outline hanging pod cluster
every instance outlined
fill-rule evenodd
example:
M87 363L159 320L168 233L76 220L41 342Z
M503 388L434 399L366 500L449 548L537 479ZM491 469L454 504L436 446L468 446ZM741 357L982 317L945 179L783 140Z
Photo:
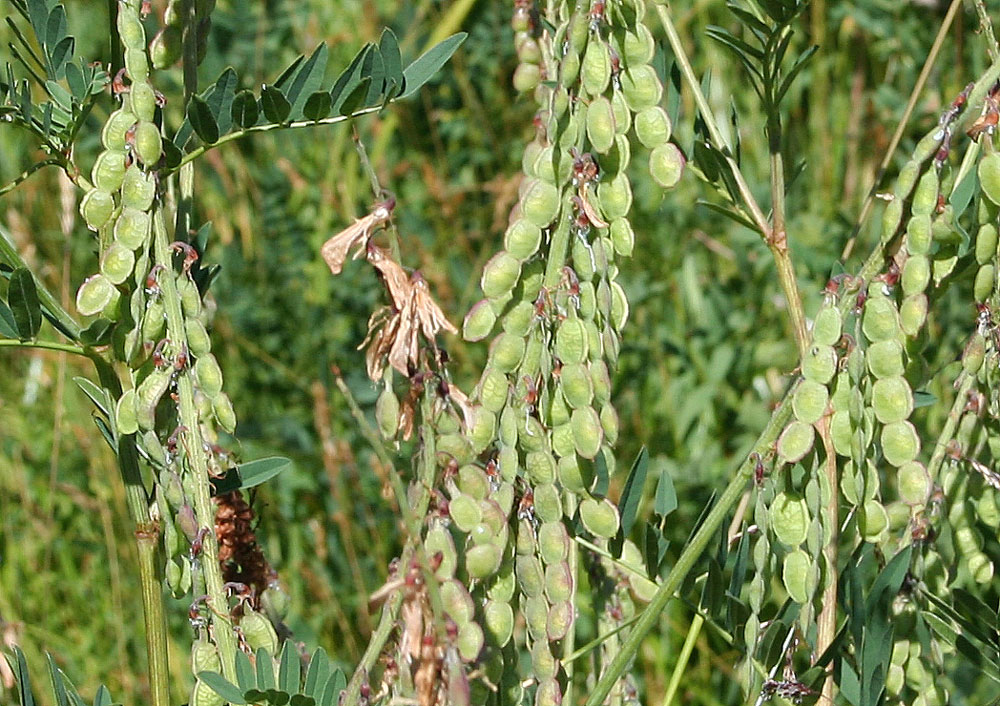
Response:
M169 0L163 14L161 30L155 35L149 46L149 53L154 69L166 69L180 60L183 52L183 31L186 20L183 14L189 7L194 13L196 60L199 65L206 55L208 37L211 26L211 13L214 9L217 0L195 0L192 4L186 0Z

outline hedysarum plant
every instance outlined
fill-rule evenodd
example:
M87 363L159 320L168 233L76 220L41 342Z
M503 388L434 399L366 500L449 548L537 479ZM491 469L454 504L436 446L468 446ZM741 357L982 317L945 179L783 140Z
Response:
M116 60L107 73L72 63L58 5L33 2L18 7L41 40L51 102L32 107L28 90L2 83L3 112L46 140L51 156L83 190L79 213L98 239L97 272L79 286L76 303L86 329L57 307L8 245L0 253L8 265L13 345L53 347L91 357L100 381L81 384L98 407L99 428L118 455L140 552L153 704L166 704L166 657L156 558L162 545L165 585L177 596L191 596L193 703L356 704L385 700L420 704L637 703L641 686L629 666L674 594L704 579L705 587L686 645L708 621L743 648L742 679L748 704L773 699L944 704L950 695L934 674L950 651L973 648L997 664L995 643L953 606L982 605L995 573L986 533L1000 527L1000 477L992 466L998 447L997 217L1000 212L1000 159L994 149L1000 55L987 22L983 34L994 64L957 96L915 148L887 194L878 245L857 274L834 276L810 325L806 318L787 241L782 101L812 50L786 62L793 27L806 5L800 0L731 6L747 37L713 27L709 33L739 56L764 107L770 168L770 213L761 208L715 120L664 4L638 0L514 2L512 16L518 60L512 86L536 101L535 138L524 149L519 193L499 250L481 271L482 298L465 316L461 335L470 343L491 339L486 366L468 394L451 379L440 337L457 333L419 272L408 272L389 197L327 242L320 254L336 276L353 256L376 268L387 300L369 319L365 369L378 392L373 429L355 404L356 418L387 470L408 537L375 601L384 603L381 619L350 681L317 649L305 671L281 621L287 599L254 539L251 510L238 493L281 470L280 458L235 465L217 432L233 433L237 422L210 339L211 316L203 301L215 271L200 264L209 230L195 228L193 161L210 148L251 132L344 121L411 94L446 61L462 37L448 39L403 71L394 35L364 48L330 88L322 88L325 47L300 60L258 96L240 90L231 70L199 95L195 70L205 51L213 3L171 0L150 44L143 3L122 0L115 15ZM665 190L679 183L687 160L675 143L649 20L657 16L701 116L694 164L728 201L717 207L758 233L773 256L799 354L799 369L762 435L663 578L656 527L637 537L636 508L646 472L645 453L633 463L618 503L608 496L620 426L611 385L631 307L617 275L644 242L630 220L635 174ZM936 296L967 273L975 306L949 412L936 438L926 435L916 411L929 376L920 363ZM85 115L106 83L114 101L88 181L73 161L71 146ZM172 116L152 69L165 70L182 61L184 111ZM388 441L416 438L410 486L378 434ZM43 312L73 344L37 341ZM703 578L691 572L711 543L719 546ZM687 646L667 687L672 700L691 649ZM14 665L27 706L27 673L20 653ZM78 698L52 664L53 687ZM634 150L644 169L629 169ZM719 530L735 510L727 537Z

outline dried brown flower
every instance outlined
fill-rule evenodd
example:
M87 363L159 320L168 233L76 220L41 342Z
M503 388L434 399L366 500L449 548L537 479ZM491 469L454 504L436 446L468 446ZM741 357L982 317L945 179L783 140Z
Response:
M376 205L372 212L366 216L357 220L350 226L328 240L321 248L321 255L330 268L333 274L340 274L351 248L359 247L354 256L356 259L364 250L365 245L376 228L389 220L394 206L394 199Z

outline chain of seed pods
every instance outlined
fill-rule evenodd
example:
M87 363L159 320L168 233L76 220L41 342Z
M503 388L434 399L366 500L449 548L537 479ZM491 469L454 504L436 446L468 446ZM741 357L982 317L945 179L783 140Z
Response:
M170 67L181 58L183 51L183 30L185 22L183 15L187 0L170 0L164 11L161 30L156 34L149 46L150 58L155 69L164 69ZM197 63L201 63L206 54L208 34L211 27L211 13L214 9L217 0L196 0L194 3Z

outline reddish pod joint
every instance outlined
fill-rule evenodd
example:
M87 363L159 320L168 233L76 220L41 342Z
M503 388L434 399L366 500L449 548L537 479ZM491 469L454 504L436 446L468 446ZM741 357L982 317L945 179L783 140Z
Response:
M153 364L157 368L165 367L167 365L167 361L163 353L163 349L171 342L166 337L158 341L153 351L151 356Z
M145 292L150 295L155 295L160 293L160 290L158 282L158 276L159 272L165 269L164 265L158 263L152 268L146 278L145 285Z
M180 350L175 357L174 362L174 368L177 373L185 369L190 364L190 357L188 348L186 343L181 345Z
M180 445L181 439L181 434L186 434L188 429L187 427L182 424L173 430L167 438L167 450L172 454L176 454L178 445Z
M189 273L190 269L199 258L198 252L189 244L182 241L175 241L169 246L172 251L183 253L184 256L182 268L185 274Z
M591 6L589 15L590 21L590 30L595 33L599 32L605 20L605 12L606 4L604 0L594 0Z
M943 126L950 124L957 116L966 103L969 95L974 86L974 82L970 82L956 98L951 104L948 109L943 112L939 120L939 124Z
M126 71L125 67L122 67L116 74L112 81L111 86L112 94L116 96L130 91L130 88L125 84L124 79Z
M209 534L209 528L205 527L199 528L199 530L195 538L191 544L191 554L192 558L195 558L201 554L203 547L205 537Z

